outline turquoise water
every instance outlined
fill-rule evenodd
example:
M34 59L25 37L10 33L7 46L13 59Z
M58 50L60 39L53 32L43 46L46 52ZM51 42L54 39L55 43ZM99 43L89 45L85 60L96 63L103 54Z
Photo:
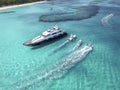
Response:
M99 0L95 1L89 0L69 0L69 2L66 0L56 0L53 2L48 2L41 4L32 5L0 11L1 12L12 11L16 11L11 13L0 13L0 42L1 40L0 47L0 90L58 90L120 90L120 65L119 67L120 61L120 31L119 27L120 23L119 19L120 15L120 10L119 3L115 4L114 0ZM29 47L21 45L26 41L33 38L41 33L45 30L51 27L56 23L67 32L70 34L77 34L77 39L72 42L67 43L66 45L54 53L52 51L67 40L68 36L46 46L41 48L33 49ZM76 12L77 8L83 6L93 5L93 4L99 7L98 13L85 19L79 20L73 20L53 22L47 22L39 21L39 16L43 15L60 12L72 12L70 11ZM77 64L71 63L75 67L64 69L66 68L62 68L62 71L56 72L52 74L51 78L47 77L41 80L37 77L44 77L47 72L49 72L55 68L59 68L59 64L64 63L65 58L70 60L74 59L79 61L78 58L76 59L71 56L67 57L71 53L67 53L74 47L76 43L81 38L83 42L81 48L87 43L91 43L94 47L93 51L88 55L80 62L75 63ZM101 22L102 19L111 13L115 15L108 20L105 20L105 24ZM85 14L87 14L94 11L90 11ZM74 56L80 56L79 53ZM32 83L30 87L29 88L29 83ZM49 9L53 7L53 10ZM17 88L19 86L22 88ZM113 4L110 2L114 2Z

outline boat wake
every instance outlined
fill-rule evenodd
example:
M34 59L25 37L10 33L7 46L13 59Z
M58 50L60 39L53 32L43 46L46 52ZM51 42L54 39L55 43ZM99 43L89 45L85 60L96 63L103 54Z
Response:
M76 37L76 35L72 34L71 34L69 38L67 39L69 40L67 40L63 43L53 50L53 52L55 52L63 47L68 43L71 41L73 41Z
M92 51L92 47L87 45L85 45L82 49L78 50L75 51L70 54L64 59L61 59L63 60L57 63L51 68L50 67L47 71L46 69L45 72L41 74L37 74L33 76L26 79L20 81L14 84L15 88L22 90L27 89L32 87L38 83L40 84L41 83L44 81L50 80L57 79L65 75L65 73L66 73L74 66L80 61L91 51Z
M115 15L112 13L102 18L101 21L104 26L111 27L110 22L109 24L109 20Z
M66 41L53 50L53 52L55 52L65 46L65 45L71 41L67 40Z

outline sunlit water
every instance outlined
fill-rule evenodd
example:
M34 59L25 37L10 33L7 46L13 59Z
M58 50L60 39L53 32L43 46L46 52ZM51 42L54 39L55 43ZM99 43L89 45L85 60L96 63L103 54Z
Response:
M0 11L0 27L0 86L0 90L42 90L120 90L120 66L119 68L120 62L120 28L119 30L120 22L119 18L120 16L120 4L119 0L117 2L117 3L113 0L75 0L56 0L53 2L46 2L46 3L27 6L11 9ZM68 32L68 36L59 40L55 42L40 48L32 49L32 47L23 46L23 43L28 40L33 38L41 33L45 30L51 27L56 23L63 29ZM73 49L78 40L83 40L82 46L79 47L79 51L87 43L91 43L94 47L93 51L89 54L84 56L86 57L81 61L81 53L69 53L69 51ZM51 22L44 22L39 20L40 16L45 15L50 15L54 13L57 15L60 13L64 13L65 17L67 16L71 16L69 20L65 21ZM58 48L56 52L52 52L66 41L70 34L77 34L77 39L64 45L59 49ZM94 16L90 16L81 20L77 20L73 19L74 15L81 15L77 13L78 8L81 12ZM88 12L82 11L80 7L83 6L87 7L93 5L99 7L99 9L93 9L99 11L90 11ZM112 12L113 16L103 25L102 20L106 16L111 14ZM78 61L75 63L66 63L65 60L69 61ZM65 64L65 68L60 66ZM2 13L6 11L10 13ZM72 17L72 22L71 20Z

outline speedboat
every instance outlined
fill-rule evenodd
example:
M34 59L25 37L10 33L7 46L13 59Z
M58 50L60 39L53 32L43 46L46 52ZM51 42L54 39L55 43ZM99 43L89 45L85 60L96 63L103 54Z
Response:
M85 48L88 49L93 50L93 45L87 44L86 43Z
M82 40L79 40L77 43L77 47L78 47L82 44Z
M44 41L48 41L52 39L54 39L61 36L66 35L67 35L67 33L56 25L54 27L43 32L43 33L36 37L31 40L27 41L28 42L23 43L23 45L30 46L38 45L42 42Z
M84 46L80 51L81 51L81 55L85 55L89 53L89 52L93 50L93 46L88 44Z
M69 41L73 41L76 37L77 36L73 34L72 33L68 39Z
M93 49L93 45L87 44L81 49L81 51L88 50L92 51Z
M75 51L77 49L78 49L82 42L82 40L79 40L74 47L70 52Z

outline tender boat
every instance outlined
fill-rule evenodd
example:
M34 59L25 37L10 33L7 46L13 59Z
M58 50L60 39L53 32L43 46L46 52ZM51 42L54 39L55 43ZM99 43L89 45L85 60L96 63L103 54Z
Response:
M69 38L68 39L68 40L73 41L76 37L76 35L71 34Z
M82 40L79 40L70 52L72 52L78 49L81 44L82 44Z
M79 40L76 45L78 47L82 44L82 40Z
M43 33L36 37L31 40L27 41L28 42L23 43L23 45L30 46L38 45L42 42L44 41L48 41L52 39L54 39L60 37L64 35L67 35L67 33L56 25L54 27L43 32Z

